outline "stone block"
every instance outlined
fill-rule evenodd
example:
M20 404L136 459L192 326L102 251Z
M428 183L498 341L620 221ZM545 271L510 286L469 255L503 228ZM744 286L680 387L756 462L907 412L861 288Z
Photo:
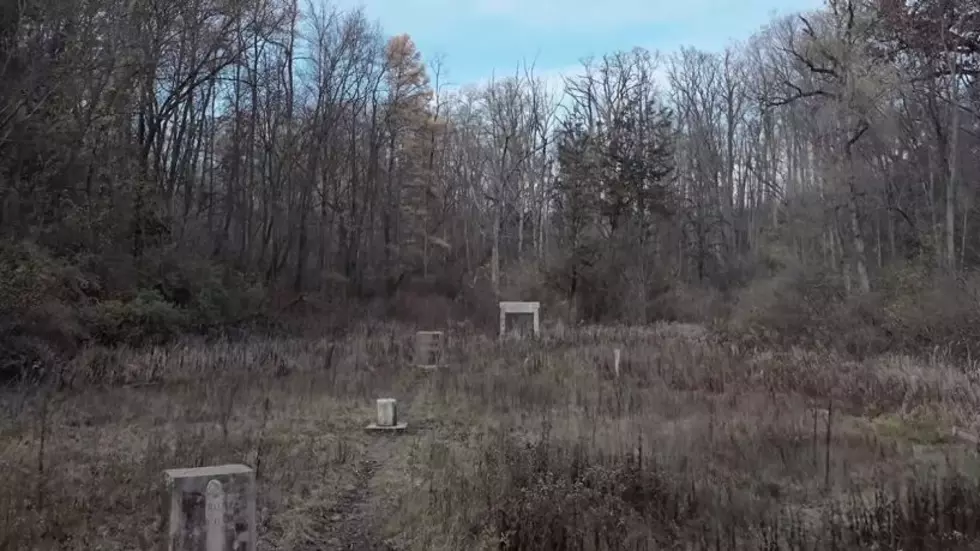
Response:
M256 491L254 470L244 465L232 464L197 468L173 469L165 471L165 481L168 494L167 511L169 518L166 551L256 551Z
M376 400L377 408L377 421L368 425L367 429L373 431L401 431L407 429L407 423L401 422L398 417L397 406L396 400L391 398L382 398Z
M432 369L439 367L444 364L444 333L440 331L417 331L416 336L414 363L417 367Z
M500 337L503 338L506 334L506 320L508 315L533 315L533 330L535 338L540 336L540 316L539 318L540 302L503 301L499 303L500 311Z

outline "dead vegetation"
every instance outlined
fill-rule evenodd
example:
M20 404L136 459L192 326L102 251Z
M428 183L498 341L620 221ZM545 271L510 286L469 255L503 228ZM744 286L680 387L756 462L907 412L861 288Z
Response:
M409 368L412 331L395 325L365 327L341 339L255 339L244 343L187 341L145 350L92 350L80 357L72 384L41 391L7 393L0 428L0 518L0 549L150 549L158 539L160 472L169 467L241 462L256 466L260 483L260 543L262 549L331 549L350 544L401 549L660 549L670 547L716 549L967 549L980 543L980 466L976 446L957 435L980 433L980 372L972 365L893 354L857 361L843 354L795 348L747 350L699 327L672 324L642 328L583 327L505 348L483 335L450 335L450 368L430 374ZM411 433L401 438L373 438L361 430L371 417L374 397L389 394L403 402ZM612 347L624 349L620 378L611 373Z
M953 549L979 546L980 294L976 175L980 170L980 22L969 2L828 0L822 10L775 18L741 43L716 52L702 50L597 52L555 88L525 63L515 75L453 90L442 62L424 57L409 35L390 36L363 10L301 2L23 0L0 11L0 385L0 431L0 550L143 550L160 541L159 492L163 469L243 461L258 471L261 550L378 549ZM492 337L499 300L537 299L553 325L539 342L502 347ZM447 330L449 367L429 374L410 368L413 327ZM376 438L363 432L379 395L397 397L411 426L405 438ZM613 347L624 351L620 373L610 367Z

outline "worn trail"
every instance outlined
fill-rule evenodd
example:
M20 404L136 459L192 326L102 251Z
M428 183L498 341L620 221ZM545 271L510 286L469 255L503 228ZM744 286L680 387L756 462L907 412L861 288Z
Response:
M355 467L355 482L345 489L342 495L326 514L327 527L323 545L317 550L328 551L398 551L397 547L385 541L381 535L381 524L388 512L384 510L386 503L382 496L376 494L379 488L375 481L377 475L385 470L399 454L404 453L410 438L407 434L387 433L373 433L368 436L368 443L364 454ZM399 415L404 411L409 411L418 393L415 388L406 407L399 403ZM420 424L409 421L410 428L417 430Z
M356 472L356 481L327 513L330 527L323 549L331 551L351 550L364 551L394 551L394 549L386 544L377 536L376 519L370 503L371 483L380 466L379 460L372 458L365 458L358 464Z

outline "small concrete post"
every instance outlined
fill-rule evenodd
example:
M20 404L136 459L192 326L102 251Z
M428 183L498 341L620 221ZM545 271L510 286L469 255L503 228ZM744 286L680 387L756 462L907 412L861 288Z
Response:
M407 423L399 422L397 411L397 403L395 399L389 398L376 399L377 413L377 421L368 425L367 429L370 431L388 431L399 432L407 429Z
M378 417L377 424L382 427L389 427L397 424L397 404L395 399L386 398L388 399L377 399L377 409Z
M621 350L617 347L614 351L614 373L616 378L618 379L620 375L620 368Z

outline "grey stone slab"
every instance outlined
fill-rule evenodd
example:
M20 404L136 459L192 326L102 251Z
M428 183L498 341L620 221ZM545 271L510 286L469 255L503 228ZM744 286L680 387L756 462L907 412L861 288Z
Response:
M533 330L535 338L540 336L540 302L503 301L499 303L500 313L499 323L500 325L500 337L503 338L507 332L507 327L506 320L508 315L533 315Z
M418 331L416 334L415 351L413 362L417 367L432 369L438 368L444 364L444 358L445 340L444 333L440 331Z
M256 491L254 470L244 465L231 464L218 466L172 469L164 472L167 494L168 533L164 548L170 551L256 551Z

